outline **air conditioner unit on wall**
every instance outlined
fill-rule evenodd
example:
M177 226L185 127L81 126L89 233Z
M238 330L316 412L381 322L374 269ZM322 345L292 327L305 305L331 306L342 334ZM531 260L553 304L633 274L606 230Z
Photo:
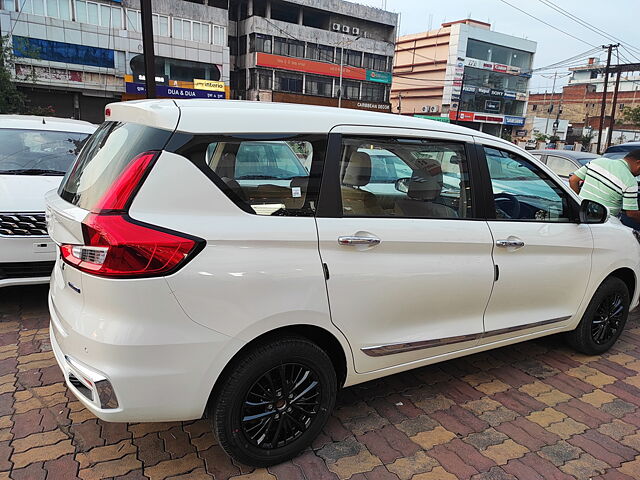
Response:
M332 26L332 30L335 31L340 31L341 29L341 25L338 23L333 23Z
M346 25L343 25L342 28L342 32L345 33L349 33L350 31L350 27Z
M360 33L360 29L357 27L353 27L351 31L352 34L355 35L359 35Z

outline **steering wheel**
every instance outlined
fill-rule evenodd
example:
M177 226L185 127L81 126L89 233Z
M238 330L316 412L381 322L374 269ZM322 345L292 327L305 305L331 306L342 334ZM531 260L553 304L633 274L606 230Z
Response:
M521 208L520 207L520 203L515 195L504 192L500 193L494 194L494 199L496 208L496 212L499 218L519 218Z

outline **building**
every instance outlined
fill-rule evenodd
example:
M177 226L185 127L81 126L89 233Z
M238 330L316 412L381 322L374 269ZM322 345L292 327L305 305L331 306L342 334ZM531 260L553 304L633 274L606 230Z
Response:
M8 35L16 60L16 80L34 105L52 106L58 116L79 118L94 122L102 122L104 104L122 99L142 98L144 93L143 79L144 69L139 4L138 0L91 1L81 0L0 0L0 28L2 35ZM224 85L228 85L230 76L229 49L227 45L228 19L227 0L213 0L198 3L181 0L153 0L156 64L156 74L159 85L158 92L160 96L203 96L224 97ZM218 83L210 90L194 89L194 78Z
M545 92L530 95L527 112L527 119L544 118L543 128L538 127L539 133L553 134L553 123L557 120L561 126L563 120L568 123L567 139L570 143L584 134L596 134L600 129L600 117L604 86L604 73L605 65L595 58L589 58L586 65L569 68L572 73L567 84L561 88L559 92ZM626 72L621 75L618 91L614 130L612 134L612 144L640 139L640 127L625 123L623 114L626 109L640 106L640 72ZM612 74L609 78L607 88L607 103L603 125L603 138L606 137L607 129L611 127L611 111L617 75Z
M231 1L230 44L233 68L231 80L233 97L244 99L337 106L340 81L342 76L342 93L341 106L371 110L390 111L389 95L398 14L375 8L340 0L257 0L239 1Z
M388 111L397 14L340 0L289 0L153 0L153 15L157 92L159 97L232 98L337 105L341 70L343 79L342 106ZM8 36L16 58L15 69L16 81L35 106L52 106L56 115L102 122L104 104L114 101L144 98L145 92L140 10L139 0L0 0L0 34ZM340 66L344 50L344 66Z
M393 111L401 114L424 116L444 121L459 122L469 127L496 135L521 135L524 125L531 68L536 48L536 42L492 31L490 24L469 19L443 23L439 29L400 37L396 44L396 58L393 70L393 81L391 97Z

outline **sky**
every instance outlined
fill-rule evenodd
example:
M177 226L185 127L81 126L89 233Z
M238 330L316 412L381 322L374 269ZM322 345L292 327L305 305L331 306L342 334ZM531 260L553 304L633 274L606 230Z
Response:
M389 10L400 13L400 35L428 31L430 25L435 30L444 22L470 18L490 23L495 31L537 41L537 52L534 58L534 68L544 67L569 58L605 44L617 43L584 27L555 11L540 0L506 0L507 2L552 25L548 26L532 18L499 0L351 0L360 3ZM638 21L640 14L640 0L610 0L606 2L594 0L546 0L546 3L552 3L592 25L640 50L640 29ZM532 91L552 90L554 70L547 70L533 76L529 86ZM556 91L567 79L568 67L559 67ZM620 48L620 53L633 62L640 62L640 52L634 52L636 59L626 50ZM592 55L606 62L606 51L600 50ZM571 37L559 31L562 30L578 38Z

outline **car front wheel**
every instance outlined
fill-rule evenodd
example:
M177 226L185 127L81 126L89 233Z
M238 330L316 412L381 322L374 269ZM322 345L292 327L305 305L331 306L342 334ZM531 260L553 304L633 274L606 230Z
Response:
M293 457L309 445L320 432L327 420L335 403L337 387L336 375L331 361L325 352L312 342L300 337L285 337L248 350L232 367L219 389L209 413L213 428L223 449L232 457L245 464L255 466L267 466L280 463Z
M577 350L588 355L600 354L610 349L620 336L626 323L629 311L630 297L626 284L620 279L616 277L608 277L596 291L583 316L581 321L575 330L567 334L568 342Z

